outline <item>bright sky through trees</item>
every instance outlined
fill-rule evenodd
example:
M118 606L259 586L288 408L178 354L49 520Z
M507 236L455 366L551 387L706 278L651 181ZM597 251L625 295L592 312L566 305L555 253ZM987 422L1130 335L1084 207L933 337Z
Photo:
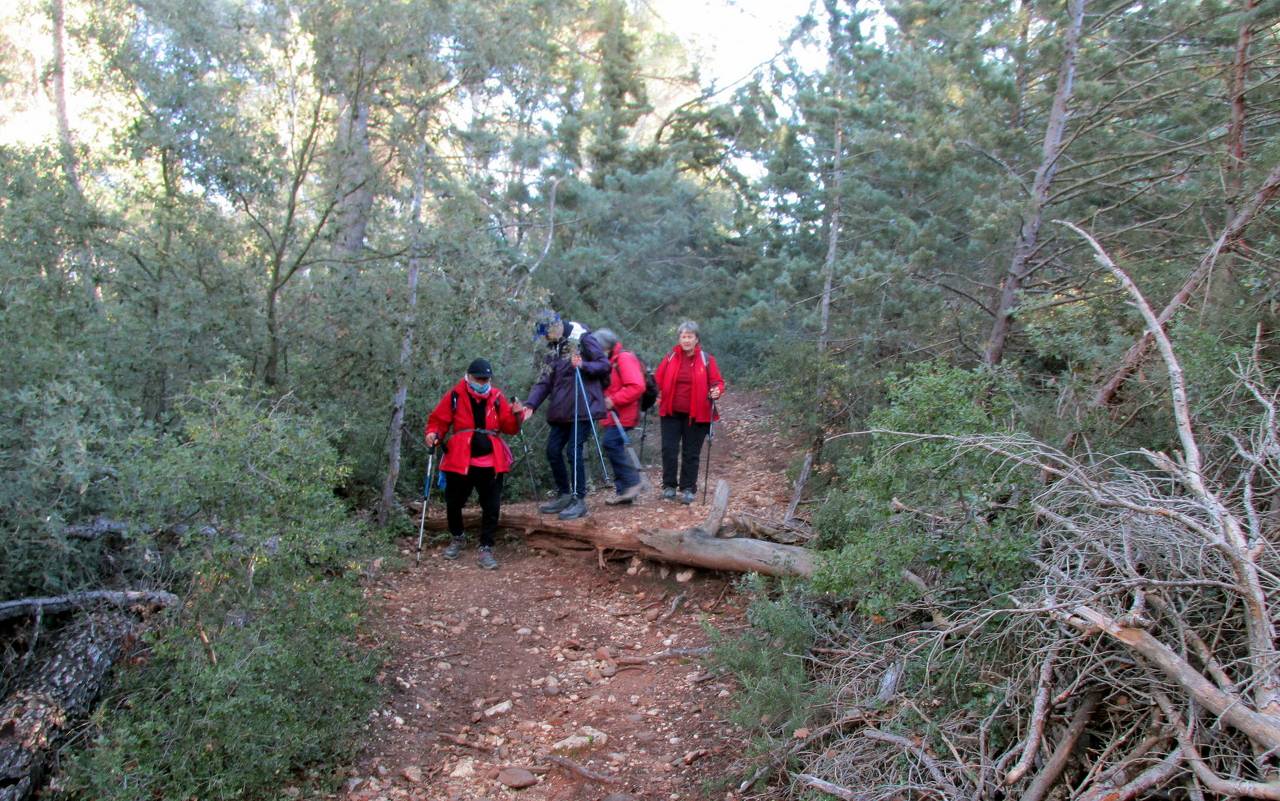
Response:
M747 78L756 70L783 52L785 39L790 35L798 19L811 10L814 0L649 0L649 6L686 45L701 74L703 83L714 82L717 89L726 89ZM803 54L816 61L822 58L818 52Z

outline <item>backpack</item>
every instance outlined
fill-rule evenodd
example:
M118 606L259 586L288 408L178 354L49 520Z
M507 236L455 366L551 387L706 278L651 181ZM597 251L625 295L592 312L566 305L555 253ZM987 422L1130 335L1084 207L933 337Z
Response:
M643 359L636 355L637 360L641 367L644 378L645 388L640 398L639 407L642 413L647 411L653 407L658 397L659 391L654 372L651 368L649 368Z

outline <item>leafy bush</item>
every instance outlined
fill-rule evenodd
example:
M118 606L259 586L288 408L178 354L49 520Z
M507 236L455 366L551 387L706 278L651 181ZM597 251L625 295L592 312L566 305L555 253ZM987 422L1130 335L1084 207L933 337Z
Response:
M105 511L110 501L110 486L117 452L128 435L129 426L137 423L134 414L94 378L83 364L72 364L47 383L0 391L0 563L6 566L0 574L0 598L78 590L95 579L99 544L73 540L66 533L67 524Z
M138 437L122 472L120 505L151 534L138 535L185 599L169 626L150 637L139 665L127 671L115 697L95 718L96 733L89 746L73 757L68 773L70 797L103 799L164 798L232 799L266 791L290 771L341 749L373 700L371 656L360 651L353 642L361 598L350 565L359 554L363 533L332 493L346 474L318 425L286 409L285 402L251 398L236 380L208 384L180 406L184 421L182 436Z
M778 739L786 740L808 720L814 709L825 700L827 688L813 683L806 668L806 655L824 627L836 624L806 607L803 593L796 587L770 598L768 583L756 574L744 579L745 590L756 596L747 613L752 627L747 633L731 638L714 631L710 632L713 645L713 660L731 672L742 685L736 696L737 707L730 717L734 723L758 734L757 746L763 753Z
M954 441L926 439L908 442L902 435L873 434L868 452L849 457L841 467L841 477L816 517L820 546L827 552L813 583L816 589L853 599L864 613L883 615L899 603L916 598L920 591L901 577L904 569L928 573L933 581L954 590L985 595L1011 585L1020 578L1028 539L1017 522L1022 497L1030 477L1022 471L980 454L957 454ZM869 415L868 429L958 436L998 432L1012 409L1009 393L998 374L925 363L888 380L889 403Z

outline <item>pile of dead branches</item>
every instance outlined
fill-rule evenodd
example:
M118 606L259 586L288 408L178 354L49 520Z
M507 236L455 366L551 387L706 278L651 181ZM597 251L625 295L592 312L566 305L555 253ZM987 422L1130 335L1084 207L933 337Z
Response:
M1257 361L1239 370L1241 392L1255 414L1251 426L1211 438L1192 424L1181 367L1159 323L1128 277L1097 248L1099 257L1127 287L1159 346L1169 377L1171 408L1180 446L1174 454L1145 451L1112 457L1071 456L1033 440L1014 437L956 439L959 449L975 448L1042 471L1050 479L1035 504L1038 540L1032 551L1035 575L1016 590L978 605L947 606L946 588L935 588L921 626L886 637L841 644L820 668L840 688L823 724L792 748L792 792L813 788L848 799L1024 799L1244 798L1280 799L1280 660L1275 633L1280 607L1280 557L1275 548L1280 515L1280 427L1276 422L1280 388L1265 379Z

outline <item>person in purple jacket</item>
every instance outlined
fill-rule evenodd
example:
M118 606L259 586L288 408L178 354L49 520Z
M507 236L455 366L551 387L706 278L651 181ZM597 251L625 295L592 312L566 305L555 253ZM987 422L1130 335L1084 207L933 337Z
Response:
M607 355L590 331L580 323L563 320L555 312L545 312L539 319L535 333L546 341L547 351L539 378L527 395L523 417L525 422L545 401L550 428L546 453L558 492L556 499L539 507L539 511L567 520L579 518L589 514L586 502L586 464L583 451L584 442L591 437L593 421L600 420L606 415L603 382L609 375L612 367ZM573 477L566 465L564 452L567 446L572 447Z

